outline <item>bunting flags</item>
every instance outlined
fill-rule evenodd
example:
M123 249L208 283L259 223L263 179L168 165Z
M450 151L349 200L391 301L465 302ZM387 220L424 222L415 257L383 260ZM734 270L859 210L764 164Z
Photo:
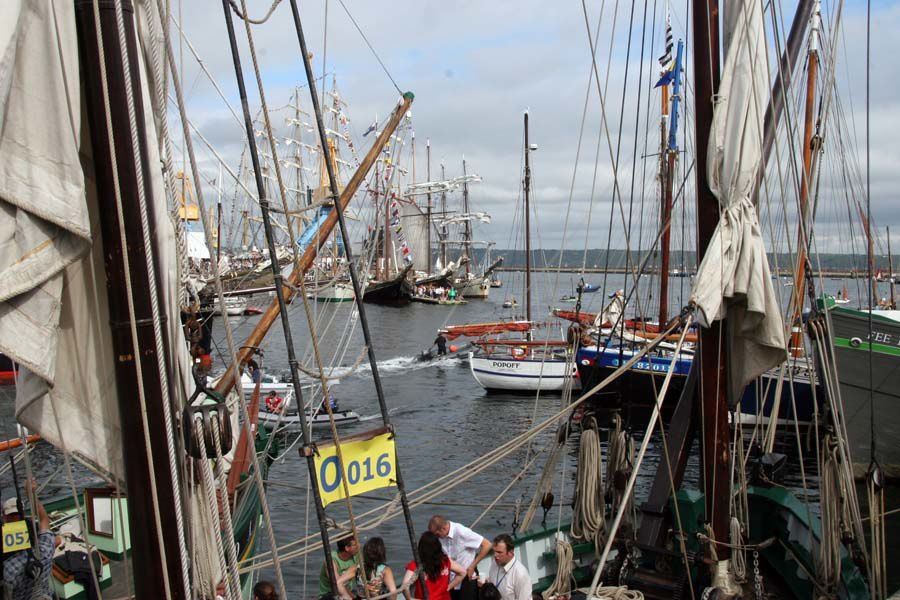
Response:
M399 210L400 206L398 201L395 196L390 205L390 212L391 216L390 225L394 230L395 236L398 241L403 261L407 264L413 264L413 257L407 241L404 234L402 233L402 229Z

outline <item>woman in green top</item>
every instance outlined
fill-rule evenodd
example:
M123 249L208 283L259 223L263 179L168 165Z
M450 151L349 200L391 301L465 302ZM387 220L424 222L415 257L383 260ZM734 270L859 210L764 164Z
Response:
M345 598L354 598L355 582L359 560L358 552L360 547L353 537L347 537L337 541L337 551L332 551L334 569L338 579L337 584L337 590L340 597ZM323 563L320 573L319 584L319 595L323 596L332 593L329 577L325 563Z

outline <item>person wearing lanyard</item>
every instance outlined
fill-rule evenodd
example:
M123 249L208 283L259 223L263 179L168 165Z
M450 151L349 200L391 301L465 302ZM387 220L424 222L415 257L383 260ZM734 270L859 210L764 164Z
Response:
M463 566L466 570L466 576L457 589L451 590L451 600L476 600L478 595L477 582L477 564L491 552L491 543L481 535L458 523L450 521L436 514L429 522L429 531L436 535L440 540L441 545L450 559Z
M532 583L527 569L523 563L517 559L514 553L514 543L512 537L506 534L501 534L493 539L493 562L490 569L488 581L494 584L500 592L501 600L531 600Z

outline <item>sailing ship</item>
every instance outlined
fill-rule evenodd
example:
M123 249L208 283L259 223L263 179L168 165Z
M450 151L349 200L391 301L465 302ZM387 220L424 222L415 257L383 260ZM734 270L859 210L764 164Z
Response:
M469 354L469 364L472 375L481 386L490 391L532 392L537 390L560 392L570 389L579 389L580 385L569 342L565 340L535 340L533 336L532 305L530 227L530 154L536 147L529 144L528 115L527 110L524 114L525 145L524 176L524 233L526 262L525 293L526 316L524 321L506 323L452 326L442 330L454 337L460 335L482 335L474 344L479 348ZM499 333L522 332L525 338L489 337ZM489 287L489 282L486 277L483 282Z

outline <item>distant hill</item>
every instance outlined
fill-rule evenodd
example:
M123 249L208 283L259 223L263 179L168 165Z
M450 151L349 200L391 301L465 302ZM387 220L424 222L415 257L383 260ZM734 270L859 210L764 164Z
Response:
M562 267L567 268L580 268L582 264L589 268L602 268L608 264L611 268L621 268L626 266L626 251L619 249L610 250L607 263L607 251L603 249L590 249L585 253L579 250L565 250L562 254ZM821 254L812 258L814 269L822 268L827 271L851 271L855 269L862 273L866 271L866 256L845 254ZM537 268L554 268L560 265L560 250L532 249L532 265ZM503 267L525 267L525 250L493 248L491 253L493 258L504 257ZM695 270L696 260L694 251L674 251L670 259L671 269ZM769 254L770 267L787 268L793 264L793 257L786 254L775 255ZM875 270L888 272L888 257L876 255ZM475 262L480 264L485 249L475 248ZM647 252L643 251L639 254L635 253L633 260L638 262L644 259ZM900 272L900 257L894 257L894 272ZM650 259L649 266L658 263L658 256Z

